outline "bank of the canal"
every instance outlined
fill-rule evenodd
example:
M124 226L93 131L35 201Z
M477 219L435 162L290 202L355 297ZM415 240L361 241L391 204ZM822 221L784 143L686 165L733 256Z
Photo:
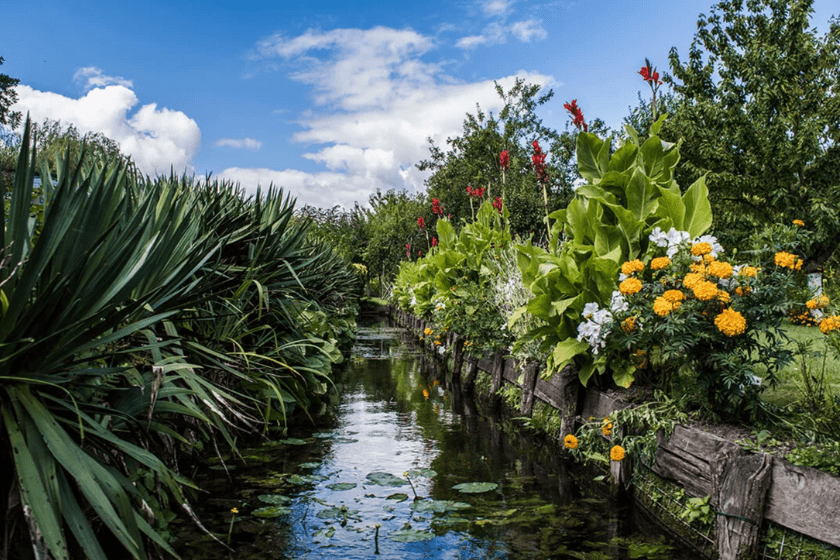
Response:
M196 481L204 492L197 513L210 531L231 548L198 533L187 523L173 525L182 556L189 559L252 558L362 558L439 559L492 558L529 559L558 558L609 559L613 558L684 559L678 546L662 537L651 522L624 505L619 505L593 480L598 473L560 459L552 443L531 438L509 420L492 420L482 413L482 404L446 386L445 377L421 354L403 331L381 322L360 328L356 345L344 369L337 373L335 399L314 422L254 444L243 451L244 461L225 456L228 473L215 461L196 474Z

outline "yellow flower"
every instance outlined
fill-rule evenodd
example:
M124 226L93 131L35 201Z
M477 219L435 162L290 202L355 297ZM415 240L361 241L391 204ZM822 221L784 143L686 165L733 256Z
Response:
M702 275L695 273L689 273L685 275L683 281L683 285L689 289L693 289L694 285L698 282L702 281L703 279Z
M610 453L610 458L614 461L618 462L622 461L625 457L625 452L624 448L618 445L616 445L611 448Z
M636 317L634 315L623 320L622 324L622 328L625 333L631 333L635 328Z
M642 289L642 282L638 278L632 277L628 278L621 283L619 287L621 293L625 295L631 295L637 293Z
M831 331L840 329L840 316L830 316L822 319L820 323L819 327L822 333L827 334Z
M422 391L422 393L425 399L428 399L430 394L428 390L425 387Z
M733 272L733 266L729 263L722 261L716 261L711 263L708 267L708 273L718 278L725 279L730 278Z
M740 287L736 287L735 292L737 295L742 297L750 293L752 289L748 286L743 288L739 286Z
M564 439L564 444L566 448L571 449L576 449L578 446L578 439L572 434L567 434Z
M746 326L746 320L742 314L729 308L727 308L715 317L714 323L720 331L727 336L731 337L744 333Z
M232 514L238 514L239 512L237 508L235 507L230 510Z
M671 261L667 256L663 257L654 258L651 262L650 266L652 270L656 271L664 268L670 265Z
M611 435L612 427L613 429L613 425L611 422L606 424L601 428L603 434L608 437Z
M808 309L812 310L825 308L829 303L829 298L823 294L820 294L813 299L806 302L806 305Z
M715 299L718 295L718 291L717 287L714 283L704 280L700 280L693 286L693 292L696 298L702 301L709 301Z
M695 256L700 256L710 254L712 250L712 245L707 242L695 243L691 248L691 254Z
M653 306L653 310L657 315L661 316L665 316L671 313L674 310L673 303L664 298L660 296L655 299Z
M682 291L678 290L668 290L663 293L662 297L666 300L671 303L677 303L682 301L685 299L685 295Z
M641 272L644 268L644 264L639 260L637 259L632 261L628 261L622 264L621 269L622 274L629 276L637 272Z
M703 262L696 262L689 265L691 272L698 274L706 274L707 271L706 266Z
M424 330L424 334L428 336L432 334L433 334L433 330L429 327L428 327Z
M777 266L791 269L792 270L801 270L802 260L796 255L783 251L776 253L774 261Z
M724 303L729 303L730 301L730 293L724 290L718 290L717 297L718 300Z
M799 227L803 227L805 226L805 222L799 219L796 219L792 221L793 224L799 226Z
M442 344L440 340L434 340L434 345L439 346Z
M757 268L752 266L743 266L739 271L739 275L747 277L756 277L757 272Z

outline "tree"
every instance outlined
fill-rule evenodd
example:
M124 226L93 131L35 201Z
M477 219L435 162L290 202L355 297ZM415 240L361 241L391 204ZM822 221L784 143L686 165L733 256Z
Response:
M19 112L10 110L11 106L15 104L18 98L17 93L13 88L19 83L19 79L12 78L5 74L0 74L0 125L4 125L15 128L21 123L21 113ZM4 58L0 57L0 65L4 63Z
M801 219L818 232L809 257L813 267L831 257L840 239L840 212L835 202L840 194L840 49L840 22L833 17L827 33L821 37L809 25L814 0L725 0L713 7L710 16L701 15L687 61L682 62L675 47L669 57L673 75L666 77L678 97L678 111L663 129L663 135L684 138L680 183L687 184L706 173L719 236L727 237L728 244L737 244L763 224Z
M541 86L527 84L519 78L508 92L496 83L496 91L505 103L497 118L491 113L486 115L478 105L475 114L467 114L460 137L446 139L450 149L445 151L430 140L430 158L419 163L418 169L434 171L427 181L429 197L439 199L445 214L451 214L451 222L456 225L471 218L472 212L467 186L485 189L484 199L502 197L510 212L511 229L516 235L544 231L544 207L543 194L532 166L533 143L536 139L549 154L546 164L550 210L564 206L571 196L571 186L577 175L570 173L568 163L574 152L574 135L564 141L560 134L544 125L536 113L537 108L553 98L553 90L540 94ZM500 159L501 152L507 152L509 167L503 171ZM558 151L553 148L567 144L568 150Z
M51 171L55 174L55 162L59 155L63 157L68 149L74 161L81 156L83 146L85 147L86 163L90 163L94 161L110 160L121 156L119 143L100 132L88 132L82 135L74 125L70 124L64 127L60 121L45 119L43 123L34 127L39 157L49 162Z

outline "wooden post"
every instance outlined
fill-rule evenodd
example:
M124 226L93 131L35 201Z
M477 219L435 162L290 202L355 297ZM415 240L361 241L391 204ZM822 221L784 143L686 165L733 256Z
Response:
M559 378L556 382L560 390L560 400L558 409L560 413L561 420L561 424L559 432L559 438L562 442L566 435L573 434L575 430L575 422L578 412L579 391L581 386L578 375L578 367L574 364L570 364L554 375ZM568 450L563 447L564 453L568 454Z
M524 367L524 373L521 398L520 413L525 416L529 417L532 415L534 403L534 391L539 372L539 364L536 362L528 362Z
M478 358L470 355L465 356L466 366L464 377L463 389L465 393L473 394L475 382L478 372Z
M736 456L726 453L713 459L711 467L714 492L712 501L717 510L715 529L720 560L736 560L758 558L759 531L764 515L765 498L771 482L772 464L772 456L765 454L751 454L743 456Z
M463 351L464 339L458 335L454 335L452 344L453 350L453 357L452 372L453 378L461 379L462 366L463 362Z
M504 356L504 351L499 350L494 353L492 370L491 375L492 379L491 388L491 398L494 398L502 386L503 380L503 375L505 363Z
M632 462L630 457L626 455L621 461L615 461L610 458L610 472L613 482L613 492L616 498L620 500L629 499L632 488L630 481L632 477ZM615 441L619 440L621 435L621 431L614 431L610 447L611 451Z

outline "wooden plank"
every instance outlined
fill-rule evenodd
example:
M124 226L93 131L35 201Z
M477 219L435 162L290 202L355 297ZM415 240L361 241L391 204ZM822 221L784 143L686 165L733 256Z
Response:
M503 372L503 379L519 387L518 379L520 372L512 360L505 360L505 366Z
M759 542L759 531L762 524L767 490L771 482L772 456L763 453L740 456L725 454L712 459L712 469L714 473L714 502L718 510L715 520L715 531L719 560L737 560L747 558L757 558Z
M537 381L534 393L536 398L560 410L563 404L562 379L558 373L548 379L543 379L541 376Z
M775 457L772 472L772 483L769 490L765 507L765 517L774 522L814 538L840 547L840 478L819 470L808 467L800 467Z
M527 417L532 415L534 403L534 390L539 374L539 364L535 362L528 362L524 367L521 399L520 408L520 414Z
M655 462L652 468L653 472L684 487L689 494L700 497L713 494L713 487L710 463L711 458L727 453L735 455L744 455L749 453L736 444L693 427L677 426L669 441L660 440Z
M582 409L581 416L587 420L591 417L599 419L603 418L612 412L621 409L628 408L630 405L621 399L610 397L599 391L593 391L591 390L586 392Z

